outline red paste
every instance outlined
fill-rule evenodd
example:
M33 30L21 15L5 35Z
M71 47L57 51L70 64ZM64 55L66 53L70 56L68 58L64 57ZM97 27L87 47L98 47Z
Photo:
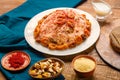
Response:
M24 55L20 53L22 52L15 52L15 54L11 54L13 55L8 59L10 66L10 67L17 68L18 68L24 64L25 60L25 58L21 56Z

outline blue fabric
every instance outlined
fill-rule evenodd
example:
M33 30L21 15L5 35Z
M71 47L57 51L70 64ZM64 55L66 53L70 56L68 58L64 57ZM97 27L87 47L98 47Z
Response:
M32 78L28 75L28 71L29 67L35 63L36 62L44 58L46 58L41 54L43 53L38 52L30 47L25 40L24 35L24 29L26 25L27 22L35 15L40 12L51 8L62 7L76 7L76 6L86 0L28 0L23 4L15 9L1 16L0 17L0 59L8 52L15 50L21 50L26 52L30 55L31 59L31 62L29 66L23 70L18 72L12 72L5 70L0 64L0 69L5 75L8 79L13 80L32 80ZM64 80L64 78L61 74L61 76L55 79L56 80Z

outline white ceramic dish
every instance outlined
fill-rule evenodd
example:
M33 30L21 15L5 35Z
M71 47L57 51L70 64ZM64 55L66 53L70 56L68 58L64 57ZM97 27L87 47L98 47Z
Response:
M63 56L70 55L74 54L79 53L87 49L95 43L98 38L100 34L100 27L98 23L94 17L93 17L88 13L84 11L78 9L72 8L68 8L64 7L66 8L55 8L44 11L40 13L39 13L32 18L27 24L25 28L24 34L25 36L26 41L27 41L30 46L38 51L39 51L46 54L57 56ZM85 14L88 20L89 19L91 23L91 35L81 44L73 48L68 49L64 50L51 50L43 46L35 41L33 34L35 28L38 23L39 20L44 16L56 10L60 10L61 9L72 9L76 11L81 14Z

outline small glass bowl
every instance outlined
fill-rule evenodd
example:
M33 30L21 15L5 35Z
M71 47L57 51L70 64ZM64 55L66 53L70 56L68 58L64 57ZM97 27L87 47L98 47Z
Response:
M108 16L112 14L112 9L110 5L106 2L102 0L92 0L91 2L95 11L96 15L96 19L99 21L105 21L105 20Z

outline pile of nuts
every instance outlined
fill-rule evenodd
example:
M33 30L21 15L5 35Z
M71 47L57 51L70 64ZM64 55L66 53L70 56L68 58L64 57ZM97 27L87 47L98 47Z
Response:
M32 77L37 78L47 78L52 77L56 75L62 71L62 65L59 61L52 59L45 59L47 60L40 61L34 64L32 67L29 71L29 73Z

